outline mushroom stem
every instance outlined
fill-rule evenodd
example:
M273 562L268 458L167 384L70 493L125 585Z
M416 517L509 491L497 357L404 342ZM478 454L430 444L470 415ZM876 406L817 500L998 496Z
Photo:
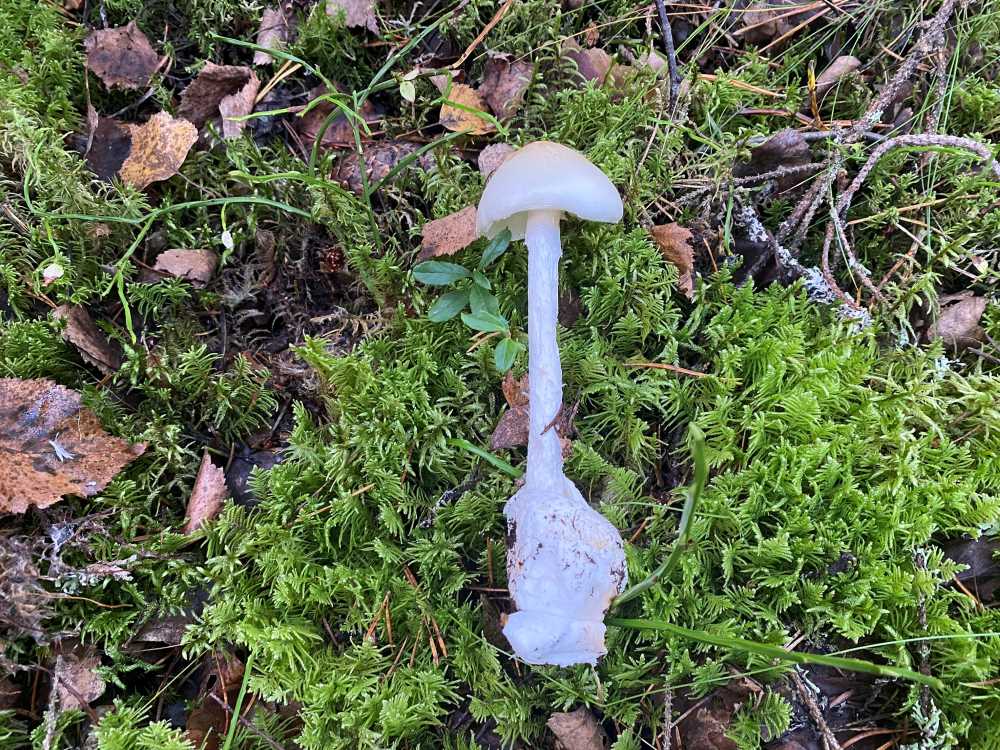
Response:
M529 433L526 478L526 486L562 492L564 478L560 439L553 423L562 405L562 374L557 338L558 298L558 268L561 252L559 223L563 212L555 210L540 210L529 213L524 236L528 251L528 340L529 362Z

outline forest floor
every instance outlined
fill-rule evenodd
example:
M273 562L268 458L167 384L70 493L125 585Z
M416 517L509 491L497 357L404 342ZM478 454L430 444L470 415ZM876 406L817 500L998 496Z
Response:
M1000 748L1000 85L1000 3L948 0L769 0L648 4L617 0L431 0L0 0L0 749L563 748L570 750ZM710 473L676 562L659 581L613 611L605 655L595 667L530 667L514 659L500 628L508 612L504 505L524 467L527 267L523 244L476 238L475 208L489 174L514 148L544 138L577 148L609 176L625 202L620 224L563 223L559 335L565 382L567 474L625 538L630 581L642 581L673 549L699 448ZM740 638L816 657L849 656L880 666L881 675L776 658L739 646Z

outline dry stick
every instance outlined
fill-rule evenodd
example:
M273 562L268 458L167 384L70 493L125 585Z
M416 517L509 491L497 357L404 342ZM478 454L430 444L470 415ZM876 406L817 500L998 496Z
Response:
M819 707L811 690L807 685L796 668L791 671L791 676L799 695L805 704L814 723L823 738L826 750L842 750L840 745L826 721Z
M680 83L680 79L677 68L675 48L672 36L672 28L665 9L664 0L656 0L656 4L660 21L663 40L667 59L670 84L670 93L669 102L671 109L675 106Z
M459 68L462 64L478 46L509 10L514 0L506 0L486 25L460 57L451 67L452 70Z

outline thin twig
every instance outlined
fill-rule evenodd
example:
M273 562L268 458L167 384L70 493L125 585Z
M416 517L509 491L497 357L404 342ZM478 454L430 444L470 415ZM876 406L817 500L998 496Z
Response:
M671 109L675 106L680 83L680 79L677 68L676 55L671 26L664 4L664 0L655 0L659 16L664 46L667 60L670 83L670 94L669 101Z
M275 750L286 750L282 745L259 729L251 722L242 715L237 718L238 723ZM213 700L229 714L233 714L233 709L225 702L212 692L207 695Z
M451 67L453 70L459 68L503 17L508 11L512 5L513 0L507 0L498 10L473 41L466 49L456 62Z
M823 738L826 750L843 750L825 719L810 688L805 682L796 668L791 671L792 680L800 697L806 705L813 722Z

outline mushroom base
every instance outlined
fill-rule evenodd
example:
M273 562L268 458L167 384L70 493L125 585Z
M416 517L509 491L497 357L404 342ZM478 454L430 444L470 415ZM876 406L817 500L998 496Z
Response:
M505 507L511 538L508 554L508 586L518 611L509 617L503 631L518 657L531 664L552 664L562 666L583 663L595 664L598 658L606 653L604 615L614 598L625 589L627 578L623 542L617 529L605 518L589 506L572 482L563 477L563 491L559 493L526 486L509 500Z

